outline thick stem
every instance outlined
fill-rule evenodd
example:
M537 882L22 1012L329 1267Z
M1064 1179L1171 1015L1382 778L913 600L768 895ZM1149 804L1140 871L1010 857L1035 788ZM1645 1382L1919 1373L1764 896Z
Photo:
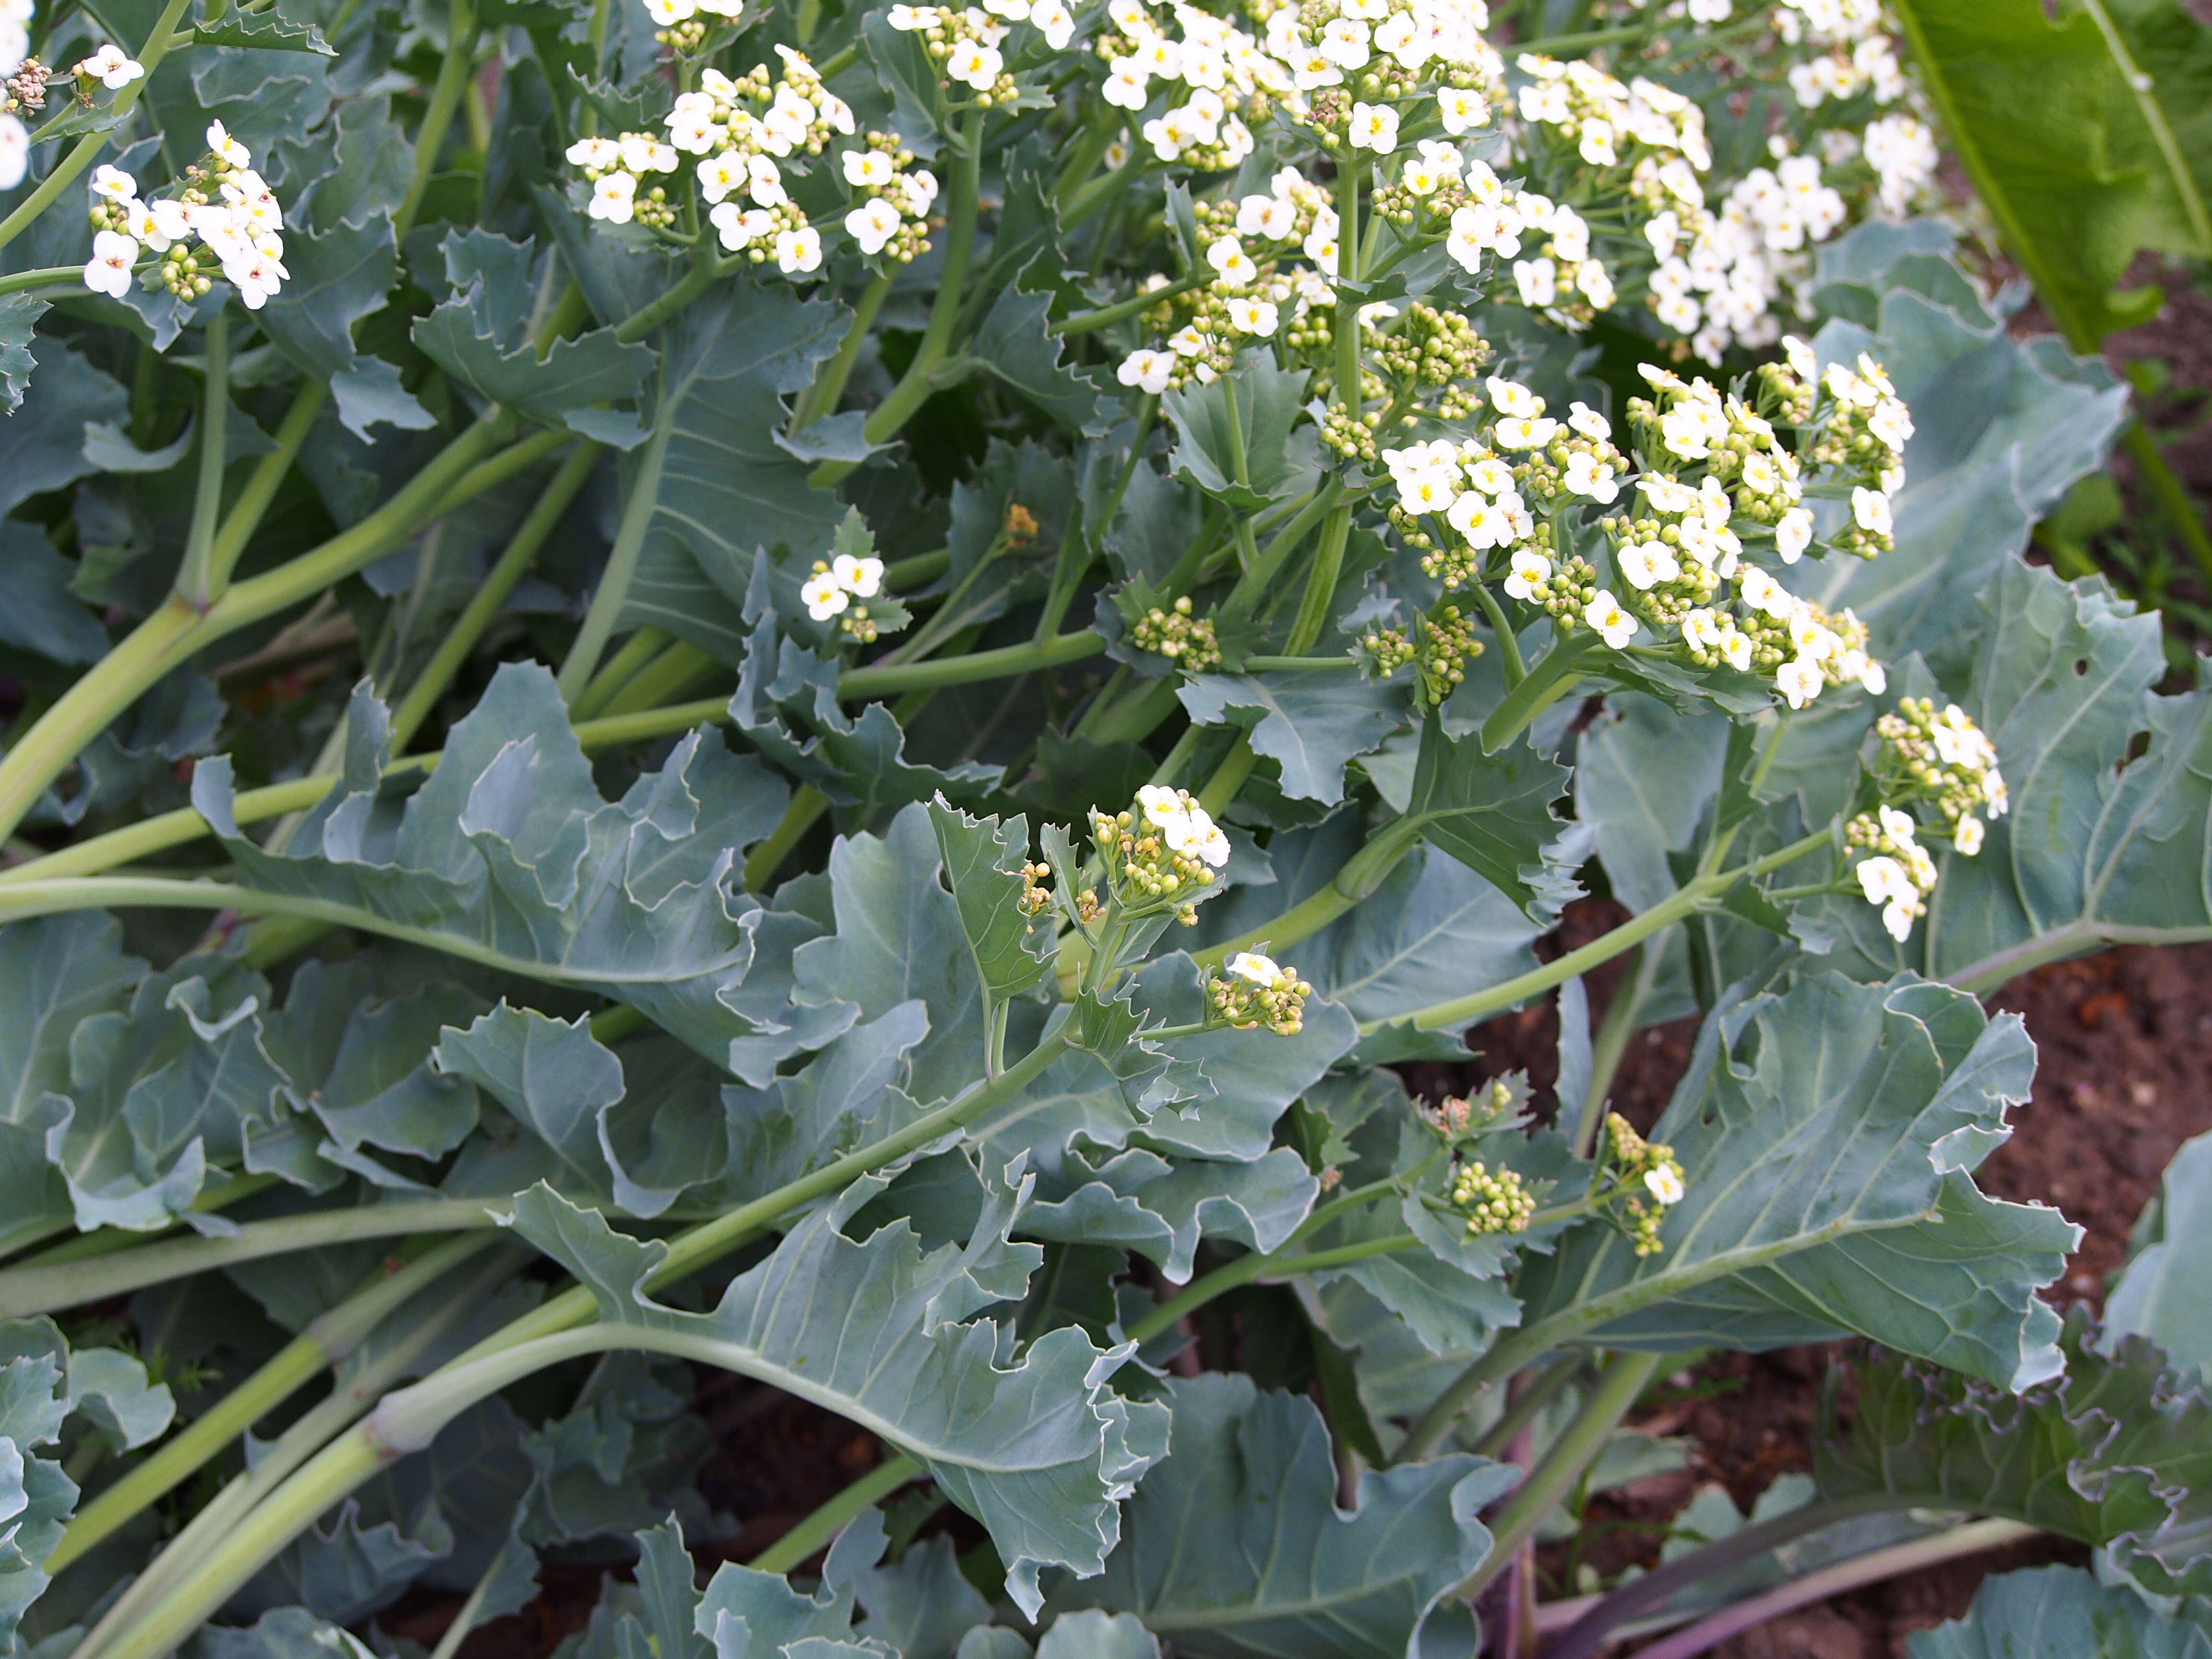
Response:
M588 684L626 601L657 506L660 480L675 425L672 409L664 408L641 454L615 541L586 617L556 679L564 700L574 705Z
M1195 954L1200 967L1219 963L1238 951L1258 948L1285 949L1310 937L1371 895L1419 841L1419 821L1401 817L1382 830L1342 866L1329 884L1270 921L1237 938Z
M778 1573L789 1571L830 1542L844 1526L868 1508L926 1474L924 1464L907 1453L898 1451L808 1515L747 1565L757 1571Z
M799 839L830 808L828 795L812 785L804 785L793 794L781 821L768 838L753 848L742 866L741 881L747 892L762 893Z
M394 753L403 751L436 705L599 462L599 446L587 441L579 444L553 477L392 716L391 741Z
M197 611L204 612L227 584L228 571L214 568L212 552L221 508L227 446L226 431L229 404L228 321L226 313L218 310L205 326L204 399L198 440L199 450L196 491L185 550L175 585L176 596Z
M327 382L312 379L302 381L278 428L274 451L259 457L213 540L210 554L210 566L222 573L224 586L301 451L329 393ZM209 598L220 597L221 586Z
M648 626L637 629L628 641L599 667L571 705L571 720L586 719L603 711L616 694L626 686L633 677L658 654L672 637L657 627Z
M22 1317L85 1304L224 1266L337 1243L492 1227L504 1218L483 1200L423 1200L319 1212L244 1224L233 1237L180 1238L88 1260L52 1266L20 1267L0 1273L0 1319Z
M1580 663L1599 638L1592 630L1582 629L1557 640L1545 656L1522 677L1486 719L1480 732L1483 750L1494 754L1527 727L1545 708L1570 691L1579 678Z
M395 1272L379 1274L350 1297L323 1314L244 1382L76 1513L44 1570L56 1574L206 1463L245 1430L353 1349L380 1322L425 1286L497 1241L488 1233L450 1239Z
M1285 646L1285 655L1297 656L1307 653L1319 639L1330 618L1329 614L1351 528L1352 507L1341 503L1330 511L1323 524L1316 554L1297 612Z
M652 711L716 674L729 675L724 665L691 645L679 640L672 644L627 682L609 702L604 712L611 717Z
M838 694L841 700L868 700L904 691L972 683L1047 670L1099 654L1106 648L1103 637L1091 629L1083 629L1048 639L937 660L862 666L847 671L839 679Z
M448 43L415 142L415 172L407 194L394 216L394 235L402 243L418 216L447 134L466 88L475 41L475 22L470 0L453 0L448 21Z
M1579 1157L1590 1158L1595 1154L1604 1105L1629 1041L1638 1029L1637 1018L1661 958L1655 945L1634 947L1638 954L1609 1003L1593 1042L1590 1076L1579 1113L1574 1143Z
M1490 1523L1493 1543L1483 1563L1460 1587L1460 1595L1472 1600L1498 1575L1583 1477L1662 1363L1662 1354L1626 1352L1616 1355L1571 1423L1549 1446L1540 1461Z
M860 351L892 285L892 276L886 272L871 277L856 302L852 322L834 357L822 369L799 400L790 423L790 431L795 434L817 419L835 412Z

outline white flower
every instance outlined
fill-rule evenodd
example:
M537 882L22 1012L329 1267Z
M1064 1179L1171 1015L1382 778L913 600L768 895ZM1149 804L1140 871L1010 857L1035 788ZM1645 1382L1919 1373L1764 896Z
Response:
M1318 47L1319 55L1340 70L1356 70L1364 66L1370 59L1370 30L1366 23L1354 17L1339 17L1325 24ZM1369 106L1356 104L1354 118L1356 127L1358 111ZM1355 137L1352 141L1356 147L1359 141Z
M1626 544L1617 553L1615 562L1624 580L1638 591L1647 591L1658 582L1674 580L1680 575L1680 562L1665 544L1653 539Z
M1231 327L1240 333L1267 337L1274 335L1279 325L1279 311L1276 303L1249 298L1238 298L1229 301L1227 310Z
M1381 155L1394 152L1398 143L1399 114L1392 106L1355 102L1352 109L1347 140L1352 148L1370 149Z
M1810 546L1814 532L1813 516L1809 509L1799 506L1784 513L1776 526L1775 533L1778 551L1785 564L1795 564Z
M13 189L21 184L28 172L29 131L15 116L0 112L0 191Z
M1587 605L1583 613L1583 621L1599 635L1608 647L1617 650L1626 648L1638 630L1638 621L1624 609L1608 591L1601 588Z
M94 194L117 203L129 203L136 198L138 191L133 176L111 165L102 164L96 168L91 185Z
M840 554L831 561L831 574L837 585L846 592L858 598L873 598L879 591L884 567L882 560L872 556L857 556Z
M780 231L775 237L775 253L779 268L785 275L794 275L811 271L818 268L823 258L819 233L811 226L794 230Z
M1166 391L1175 363L1174 354L1147 349L1140 349L1131 353L1116 369L1117 378L1122 385L1137 387L1148 393L1157 395Z
M629 223L633 216L637 179L629 173L618 171L604 173L596 182L593 196L587 208L588 217L616 224Z
M844 228L854 240L863 254L872 256L880 252L903 222L896 209L882 198L873 198L844 216Z
M957 43L945 62L945 72L949 77L980 91L988 91L994 86L1003 69L1003 57L997 49L972 40Z
M603 171L617 166L621 159L621 147L611 139L592 137L580 139L571 144L565 153L566 158L571 164L592 171Z
M718 204L746 184L749 175L744 156L735 152L726 152L702 160L697 165L696 174L703 198L710 204Z
M1868 429L1892 450L1901 450L1915 430L1907 406L1895 397L1882 397L1868 418Z
M1578 150L1583 160L1595 166L1609 167L1616 164L1619 159L1614 143L1614 131L1611 124L1601 118L1592 118L1583 122L1579 137Z
M88 289L120 298L127 293L131 283L132 267L139 252L137 244L131 236L103 229L94 236L92 257L84 268L83 279Z
M1856 866L1855 872L1868 902L1881 904L1899 895L1917 896L1917 890L1901 863L1887 855L1867 858Z
M1239 952L1226 965L1230 973L1259 985L1272 988L1282 975L1282 969L1267 956L1253 952Z
M878 186L888 184L896 174L896 164L893 157L884 150L845 150L841 156L842 171L848 184L855 186Z
M1549 258L1516 262L1513 270L1521 303L1537 309L1553 305L1557 300L1557 272L1553 263Z
M1532 550L1518 549L1511 556L1509 575L1503 585L1510 597L1525 600L1532 598L1534 586L1548 579L1552 568L1549 560Z
M1685 1194L1685 1187L1680 1175L1671 1165L1662 1165L1645 1172L1644 1183L1648 1192L1661 1206L1671 1206L1680 1201ZM1728 0L1721 0L1721 3L1726 4Z
M1877 818L1884 834L1893 844L1900 847L1915 842L1917 822L1909 815L1892 807L1884 805L1877 808Z
M1131 112L1142 111L1148 100L1148 76L1145 70L1135 63L1134 58L1126 57L1117 60L1115 71L1106 78L1102 94L1109 104Z
M1447 88L1437 93L1438 107L1443 131L1455 137L1488 123L1489 112L1486 104L1480 94L1473 91Z
M801 587L800 593L808 608L810 617L816 622L826 622L846 610L850 602L849 597L830 572L820 572L811 577Z
M1559 422L1547 417L1514 416L1501 420L1496 427L1496 440L1501 447L1512 449L1539 449L1548 444L1557 431Z
M1204 809L1193 804L1180 821L1163 825L1163 839L1171 850L1194 854L1211 868L1218 869L1226 865L1231 850L1226 837Z
M1502 416L1535 416L1544 413L1545 403L1527 387L1516 382L1497 376L1491 376L1486 380L1486 389L1490 403Z
M1978 854L1984 842L1985 830L1980 818L1963 814L1954 828L1954 848L1960 854L1971 857Z
M680 164L680 156L674 148L646 134L624 134L619 141L622 164L635 174L650 172L673 173Z
M1582 435L1601 442L1609 440L1612 429L1608 420L1601 413L1578 400L1571 404L1568 424L1571 429Z
M2008 809L2008 790L1997 768L1991 764L1985 772L1983 780L1984 798L1991 818L2005 816Z
M94 54L78 62L73 68L73 73L97 79L109 90L120 90L145 74L143 65L129 57L118 47L111 43L101 46Z
M1036 0L1029 13L1029 21L1043 33L1048 46L1056 51L1065 50L1073 38L1076 21L1062 0Z
M1565 487L1572 493L1590 498L1602 504L1609 504L1617 499L1620 490L1611 465L1584 452L1574 452L1569 455L1565 477Z
M1891 531L1892 524L1889 497L1883 492L1854 486L1851 498L1854 520L1858 527L1872 533L1887 534Z
M1802 655L1782 665L1777 672L1776 684L1793 709L1801 709L1816 699L1825 683L1819 664L1813 657Z
M1148 822L1156 827L1164 827L1180 818L1185 811L1178 791L1163 786L1147 785L1140 787L1138 793L1139 804Z
M245 168L252 166L252 156L249 149L232 137L222 122L217 119L209 125L204 135L208 149L218 161L235 168Z
M1601 262L1595 259L1587 259L1577 265L1574 271L1575 286L1595 309L1604 310L1611 307L1616 295L1612 278Z
M656 24L666 27L687 20L695 14L696 7L692 0L645 0L648 15Z
M223 268L225 276L238 290L243 304L250 310L258 310L277 292L282 280L289 274L278 261L257 249L252 258L225 262Z
M734 201L725 201L710 210L709 223L716 229L720 244L726 251L740 251L772 234L777 227L774 216L764 210L741 210Z
M1224 237L1213 241L1206 250L1206 259L1224 284L1234 288L1249 286L1258 278L1258 267L1244 252L1236 237Z

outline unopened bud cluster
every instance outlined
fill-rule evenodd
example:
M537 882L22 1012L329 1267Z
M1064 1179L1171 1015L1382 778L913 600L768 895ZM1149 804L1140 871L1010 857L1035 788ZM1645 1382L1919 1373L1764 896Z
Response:
M1189 672L1200 672L1218 665L1222 659L1212 617L1194 617L1189 596L1177 598L1169 608L1152 606L1132 629L1132 642L1140 650L1164 656Z
M1616 1219L1639 1257L1657 1254L1663 1249L1658 1236L1665 1209L1680 1201L1686 1192L1683 1171L1670 1146L1647 1141L1617 1112L1607 1115L1604 1153L1613 1188L1611 1196L1620 1200Z
M1224 969L1210 975L1205 990L1208 1023L1240 1029L1264 1028L1279 1036L1295 1036L1302 1030L1304 1004L1314 989L1291 969L1261 954L1247 951L1233 956Z
M1526 1232L1536 1210L1535 1200L1519 1175L1508 1168L1492 1171L1481 1161L1472 1161L1460 1167L1455 1176L1450 1195L1453 1205L1466 1214L1468 1237Z
M1422 1119L1434 1133L1448 1144L1458 1144L1507 1124L1519 1097L1512 1086L1502 1077L1470 1097L1448 1097L1435 1106L1416 1108Z

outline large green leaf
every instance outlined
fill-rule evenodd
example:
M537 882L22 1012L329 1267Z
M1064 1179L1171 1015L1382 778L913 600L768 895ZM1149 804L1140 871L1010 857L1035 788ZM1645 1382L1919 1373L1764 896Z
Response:
M2088 350L2106 333L2147 319L2159 304L2155 291L2115 294L2114 286L2142 251L2212 258L2212 173L2202 82L2211 51L2204 29L2177 0L2069 0L2055 19L2033 0L1900 0L1896 9L1951 144L2014 253L2076 348Z
M2052 1210L1987 1199L1969 1173L2006 1134L2004 1111L2028 1096L2034 1051L2015 1016L1989 1021L1972 997L1905 977L1875 987L1824 972L1778 994L1731 994L1705 1022L1689 1069L1652 1136L1673 1146L1686 1175L1687 1194L1666 1212L1660 1254L1642 1258L1613 1230L1585 1225L1516 1276L1527 1321L1605 1346L1674 1349L1715 1342L1756 1349L1855 1333L2010 1388L2027 1387L2058 1370L2057 1317L2033 1292L2058 1276L2081 1232Z
M1996 743L2012 803L1974 859L1946 854L1927 917L1901 945L1883 933L1871 906L1830 899L1826 914L1843 939L1838 965L1869 978L1905 968L1985 992L2026 969L2112 941L2172 942L2212 935L2212 891L2205 874L2212 839L2212 692L2160 696L2151 690L2166 672L2155 615L2139 615L2097 582L2072 586L2043 568L2008 563L1984 599L1986 618L1970 664L1952 692Z
M2167 1616L2127 1587L2102 1585L2090 1571L2053 1565L1984 1578L1966 1617L1907 1638L1908 1659L2212 1659L2212 1638L2201 1625Z
M1963 1510L2008 1517L2109 1550L2112 1560L2154 1594L2203 1594L2212 1577L2212 1409L2192 1375L2174 1371L2154 1345L2135 1336L2101 1346L2086 1311L2075 1313L2061 1337L2064 1371L2018 1393L1889 1354L1856 1368L1853 1421L1839 1437L1830 1431L1815 1441L1817 1480L1827 1498L1887 1495L1901 1507Z
M2208 1243L2212 1243L2212 1136L2199 1136L2182 1145L2163 1174L2160 1190L2136 1226L2135 1251L2106 1302L2106 1322L2111 1331L2143 1335L2160 1346L2176 1366L2203 1372L2212 1356L2212 1281L2202 1270Z
M1304 371L1281 370L1253 359L1211 382L1163 394L1162 409L1179 434L1170 466L1177 477L1243 513L1256 510L1308 487L1318 468L1311 429L1295 430L1309 380Z
M1026 817L1017 815L1002 825L996 817L978 819L947 805L941 797L927 808L944 862L945 873L986 999L1000 1006L1037 981L1044 973L1051 951L1050 931L1022 909L1023 867L1029 860L1030 841Z
M799 1222L767 1260L733 1280L713 1312L685 1314L652 1301L642 1285L666 1249L615 1235L596 1212L579 1210L542 1187L519 1197L517 1228L592 1288L603 1321L679 1339L688 1356L756 1376L863 1424L921 1459L948 1497L985 1524L1008 1571L1008 1590L1027 1611L1038 1606L1037 1573L1048 1565L1096 1574L1120 1534L1116 1503L1166 1445L1166 1413L1115 1395L1104 1383L1115 1364L1073 1326L1047 1333L1010 1364L999 1360L1000 1328L990 1321L961 1323L980 1307L1019 1291L1039 1258L1036 1247L1006 1243L1001 1231L1012 1216L1012 1194L984 1220L971 1244L924 1251L910 1227L892 1223L857 1245L838 1233L836 1207Z
M1228 1374L1173 1382L1174 1448L1126 1505L1126 1536L1099 1579L1056 1587L1054 1609L1090 1605L1132 1613L1193 1659L1398 1659L1419 1651L1425 1623L1465 1630L1465 1613L1439 1607L1448 1592L1483 1559L1491 1540L1476 1516L1517 1478L1513 1469L1455 1454L1419 1465L1361 1475L1355 1507L1339 1510L1329 1435L1315 1407L1302 1396L1259 1393L1248 1377Z
M193 778L193 803L223 839L246 884L338 905L368 927L422 943L482 964L616 998L636 1007L712 1060L726 1060L730 1042L752 1029L724 997L742 980L751 957L751 936L738 920L750 906L730 890L738 848L764 836L780 811L784 792L752 759L732 756L710 732L682 738L660 771L644 774L618 803L601 798L550 674L537 665L501 668L475 710L452 729L441 765L396 814L380 798L384 710L365 695L354 699L345 776L312 812L284 854L268 853L238 833L232 816L229 767L223 759L201 763Z
M1388 684L1319 672L1274 672L1260 674L1189 676L1177 693L1194 724L1235 723L1235 715L1257 715L1249 731L1253 750L1281 765L1280 787L1286 795L1333 804L1342 799L1345 767L1354 757L1370 752L1406 721L1404 691Z
M1575 894L1546 856L1565 827L1552 811L1552 803L1566 793L1570 772L1523 742L1490 756L1474 735L1455 742L1440 720L1431 717L1423 726L1406 814L1426 838L1492 883L1534 920L1550 921Z

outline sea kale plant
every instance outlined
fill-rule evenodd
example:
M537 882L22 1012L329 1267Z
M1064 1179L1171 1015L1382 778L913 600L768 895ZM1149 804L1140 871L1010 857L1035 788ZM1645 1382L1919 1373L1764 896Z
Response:
M2212 1583L2206 1407L2140 1324L2123 1340L2045 1305L2077 1230L1974 1182L2030 1086L2032 1044L1977 999L2021 969L2109 941L2212 937L2212 692L2166 690L2156 620L2021 560L2030 524L2110 443L2125 396L2100 366L2008 332L1911 205L1935 153L1879 11L1850 3L1486 9L1480 0L994 0L975 6L684 0L61 0L3 16L0 646L15 712L0 781L0 1655L111 1659L406 1651L375 1624L403 1595L459 1601L436 1656L527 1600L546 1561L623 1565L571 1653L599 1659L1468 1654L1484 1638L1583 1654L1625 1628L1706 1616L1820 1561L2041 1528L2103 1547L2110 1583L2040 1579L1993 1598L1992 1621L2117 1596L2146 1629ZM1670 1445L1621 1425L1695 1354L1852 1336L1873 1344L1820 1468L1610 1595L1574 1553L1583 1501ZM749 1545L703 1464L716 1433L785 1395L853 1425L849 1484L775 1540ZM1640 1027L1702 1015L1690 1070L1656 1126L1612 1109L1614 1071ZM1561 1028L1550 1093L1468 1055L1469 1027L1549 1000Z

